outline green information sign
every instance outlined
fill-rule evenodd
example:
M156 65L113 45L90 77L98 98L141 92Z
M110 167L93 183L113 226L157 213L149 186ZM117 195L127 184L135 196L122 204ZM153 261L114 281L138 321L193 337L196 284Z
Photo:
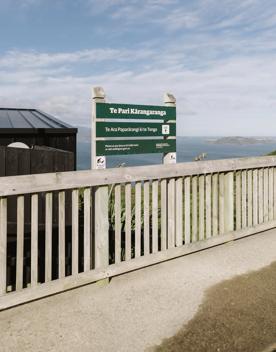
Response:
M159 106L143 105L122 104L100 103L96 103L96 118L99 119L151 119L172 120L176 120L176 107Z
M161 137L176 136L176 123L151 123L143 122L145 123L125 122L96 122L96 133L97 137Z
M176 151L176 139L166 139L168 140L160 139L153 140L145 139L140 140L130 140L122 141L124 140L118 141L113 140L105 141L96 141L96 154L104 156L109 155L135 154L158 153L168 153Z

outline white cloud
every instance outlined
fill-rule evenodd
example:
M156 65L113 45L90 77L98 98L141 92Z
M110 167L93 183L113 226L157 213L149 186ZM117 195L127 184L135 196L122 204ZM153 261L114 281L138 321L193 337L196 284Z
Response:
M276 127L276 82L273 74L276 70L275 14L276 4L274 0L240 0L196 0L192 2L179 0L90 0L92 16L104 14L103 21L107 17L112 30L106 34L112 35L126 25L128 32L143 30L148 32L138 44L114 42L113 48L96 48L67 52L50 53L46 52L13 50L0 55L0 105L37 107L57 115L74 124L88 125L90 120L91 87L95 85L103 85L110 101L117 102L153 104L162 104L162 96L165 91L172 91L177 96L178 118L178 133L184 135L247 134L272 134ZM151 29L145 25L151 23ZM132 38L130 33L126 40Z
M19 68L40 68L70 64L93 63L101 63L105 61L112 61L115 57L117 61L133 61L147 58L153 53L149 50L134 50L136 51L125 49L103 49L96 49L59 53L42 53L35 51L28 51L24 52L20 51L10 51L1 56L0 57L0 67L5 68L15 68L19 66Z
M222 1L214 0L196 0L192 1L174 0L85 0L90 6L91 14L97 16L100 12L116 21L122 26L142 25L148 23L155 24L167 30L196 29L202 31L212 31L215 29L226 30L224 29L238 30L242 28L246 31L253 31L257 28L275 26L275 18L276 4L274 0L264 0L261 2L258 0L226 0Z
M272 134L276 127L276 81L271 73L276 71L276 56L264 56L257 58L233 58L205 68L201 70L186 69L181 66L175 66L166 68L156 65L155 69L135 71L131 70L112 71L108 73L90 74L84 77L76 74L58 71L54 68L47 68L47 74L41 69L35 70L25 67L15 73L0 68L0 104L8 106L19 106L36 107L59 116L71 124L89 125L91 112L91 86L101 85L105 88L109 101L116 102L151 104L162 104L162 96L164 92L171 91L177 97L178 121L178 134L185 135L197 135L232 134L247 135Z

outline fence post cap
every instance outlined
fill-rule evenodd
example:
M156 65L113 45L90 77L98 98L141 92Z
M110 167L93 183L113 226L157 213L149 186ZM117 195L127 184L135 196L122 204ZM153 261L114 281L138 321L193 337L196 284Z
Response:
M164 96L164 101L165 105L167 103L175 104L176 103L176 99L173 94L169 93L165 93Z
M101 99L105 99L105 93L103 88L101 87L93 87L92 90L92 98L94 99L99 98Z

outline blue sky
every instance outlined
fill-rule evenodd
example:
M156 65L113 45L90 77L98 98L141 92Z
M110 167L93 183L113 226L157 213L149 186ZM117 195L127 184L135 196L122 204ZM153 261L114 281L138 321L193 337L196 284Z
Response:
M150 104L162 104L163 93L169 91L177 97L178 135L276 135L276 0L70 0L0 0L0 106L36 107L58 116L72 124L90 126L91 87L98 85L104 87L109 102L116 102Z

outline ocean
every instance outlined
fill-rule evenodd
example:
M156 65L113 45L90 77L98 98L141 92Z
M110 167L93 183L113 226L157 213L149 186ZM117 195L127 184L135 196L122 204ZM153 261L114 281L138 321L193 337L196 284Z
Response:
M259 156L265 155L275 150L276 150L276 139L274 143L263 143L243 145L225 144L212 144L207 141L212 137L177 137L177 162L184 162L193 161L195 157L202 153L207 153L206 160L211 160L242 157ZM139 155L133 155L113 156L107 157L107 167L116 167L122 164L126 166L137 166L155 164L162 164L162 156L158 154L141 154ZM78 170L90 169L90 143L81 141L77 145L77 166Z

